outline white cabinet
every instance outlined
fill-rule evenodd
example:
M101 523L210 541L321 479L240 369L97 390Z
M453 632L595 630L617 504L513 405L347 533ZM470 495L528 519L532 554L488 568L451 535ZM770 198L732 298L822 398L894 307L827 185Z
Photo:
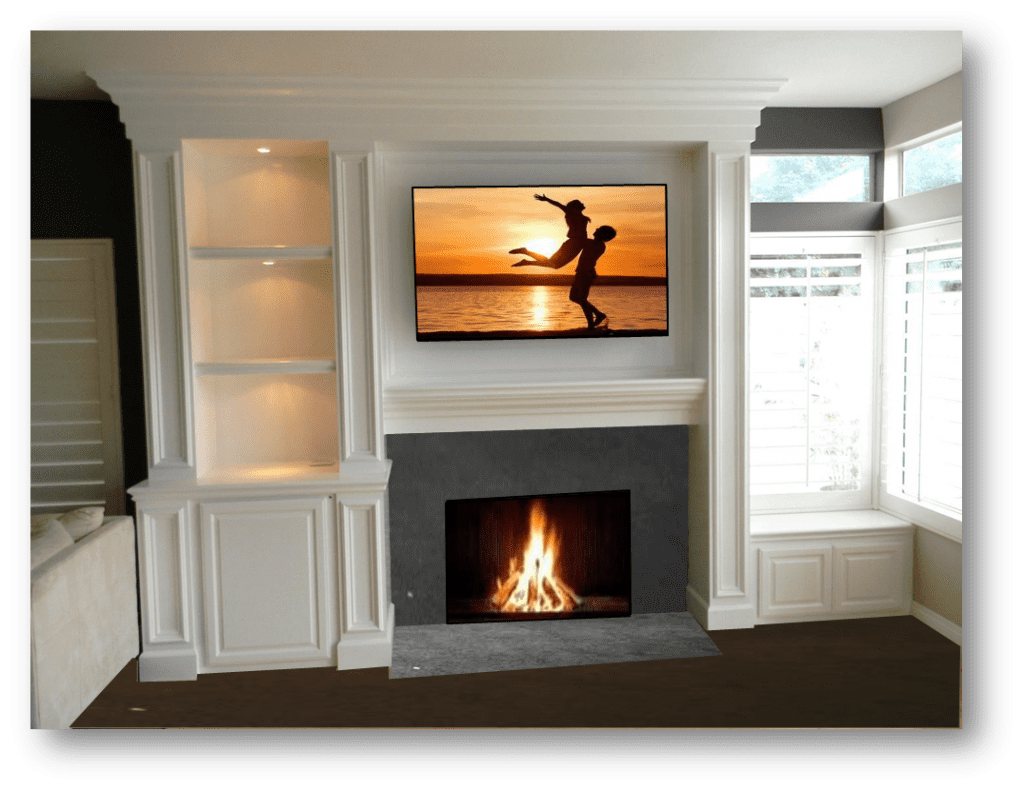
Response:
M331 635L336 606L336 569L332 566L331 501L327 496L256 501L248 500L204 503L199 506L202 572L204 597L205 664L211 668L249 666L257 667L329 663L332 653Z
M389 665L393 620L387 567L385 498L390 464L384 457L379 404L379 367L372 327L371 272L363 227L369 200L367 156L331 154L329 142L273 138L206 139L184 138L170 152L136 139L147 378L150 479L130 490L139 508L143 638L141 680L193 679L198 673L313 666L360 667Z
M838 545L833 550L834 573L833 610L835 614L885 613L909 614L912 593L911 588L912 539L908 538L871 543Z
M753 543L759 577L758 594L758 622L826 620L836 618L910 614L912 594L912 526L902 523L885 529L812 533L805 531L754 536Z
M788 546L788 547L758 550L760 575L759 600L759 616L777 618L829 615L832 610L832 549L828 546Z

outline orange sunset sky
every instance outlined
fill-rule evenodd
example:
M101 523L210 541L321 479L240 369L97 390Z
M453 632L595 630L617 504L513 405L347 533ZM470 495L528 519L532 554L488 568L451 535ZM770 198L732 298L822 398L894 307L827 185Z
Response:
M567 227L562 210L548 203L535 200L534 194L542 194L564 205L575 198L587 205L583 213L592 220L587 229L591 237L598 226L611 225L618 233L596 265L598 274L661 277L666 276L665 207L664 185L636 186L440 188L415 188L414 193L416 271L420 274L495 274L500 273L547 274L573 274L576 260L558 270L542 267L510 268L512 264L526 257L507 253L511 249L523 247L548 256L566 239Z

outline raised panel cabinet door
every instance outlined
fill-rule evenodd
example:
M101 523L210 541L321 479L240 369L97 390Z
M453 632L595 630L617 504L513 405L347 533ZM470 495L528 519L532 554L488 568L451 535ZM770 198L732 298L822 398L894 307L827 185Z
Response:
M835 582L833 608L836 614L857 613L909 613L911 576L909 548L904 540L856 546L836 546L835 551Z
M759 616L765 618L784 618L801 616L826 615L831 614L832 562L832 550L830 546L781 549L759 549L760 594L759 599Z
M332 604L334 584L330 575L330 497L316 497L258 501L201 503L200 508L202 557L205 605L206 665L219 669L330 665L334 651L330 639L334 609Z

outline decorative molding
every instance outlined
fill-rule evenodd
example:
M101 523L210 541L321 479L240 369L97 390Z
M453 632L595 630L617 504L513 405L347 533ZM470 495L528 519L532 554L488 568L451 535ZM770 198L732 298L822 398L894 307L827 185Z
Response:
M195 459L191 428L192 409L190 384L184 378L190 356L187 344L187 313L181 313L186 295L182 282L184 263L180 254L184 249L181 204L180 158L177 152L150 152L136 155L136 186L139 233L139 260L144 366L147 373L147 419L151 475L158 478L185 478L194 475Z
M369 192L370 166L367 153L335 154L332 161L336 223L335 228L336 274L337 345L340 359L341 427L341 456L343 460L368 457L383 458L383 435L380 417L380 365L373 312L372 268L369 247L373 232L369 225Z
M378 635L386 628L383 617L386 612L387 594L381 583L386 577L386 571L383 567L384 556L383 537L383 499L373 495L361 497L338 498L339 576L343 583L340 631L342 641L357 635Z
M716 146L709 149L709 182L711 206L710 252L711 270L709 371L711 399L711 518L714 534L712 550L711 613L715 612L717 598L725 600L729 609L747 609L753 613L748 550L746 475L746 328L745 299L747 239L749 223L747 196L749 146ZM729 601L737 598L743 599L747 604Z
M910 614L958 645L962 647L962 626L958 625L916 601L911 601L911 609Z
M650 379L618 381L571 383L566 382L469 385L460 384L390 387L384 392L384 421L386 433L421 433L425 432L644 425L686 424L695 422L706 392L706 382L702 379Z
M144 508L140 519L139 544L143 632L145 642L149 645L164 643L192 643L190 581L188 557L188 524L185 505L167 508Z
M322 138L325 123L354 140L672 140L677 141L728 140L753 142L762 110L786 82L782 79L682 79L612 80L372 78L358 79L329 76L233 75L152 75L118 72L97 72L90 75L118 104L130 138L239 136L247 124L264 131L251 136L282 136L288 130L297 136Z

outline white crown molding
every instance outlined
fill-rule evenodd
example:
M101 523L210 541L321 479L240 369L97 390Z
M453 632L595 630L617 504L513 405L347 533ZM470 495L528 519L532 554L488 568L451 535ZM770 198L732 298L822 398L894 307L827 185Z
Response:
M699 79L504 79L464 78L351 78L331 76L287 75L159 75L124 72L100 72L90 75L116 99L133 97L150 101L179 101L219 102L227 100L305 104L318 101L356 106L453 107L499 106L503 108L547 107L561 112L567 107L713 107L741 107L762 106L788 82L784 79L707 78Z
M566 80L390 78L363 79L323 76L247 75L152 75L117 72L99 72L91 75L121 109L121 117L132 140L177 137L237 137L241 127L253 126L253 137L301 134L308 137L371 140L729 140L752 141L764 107L787 81L782 79L734 79Z

